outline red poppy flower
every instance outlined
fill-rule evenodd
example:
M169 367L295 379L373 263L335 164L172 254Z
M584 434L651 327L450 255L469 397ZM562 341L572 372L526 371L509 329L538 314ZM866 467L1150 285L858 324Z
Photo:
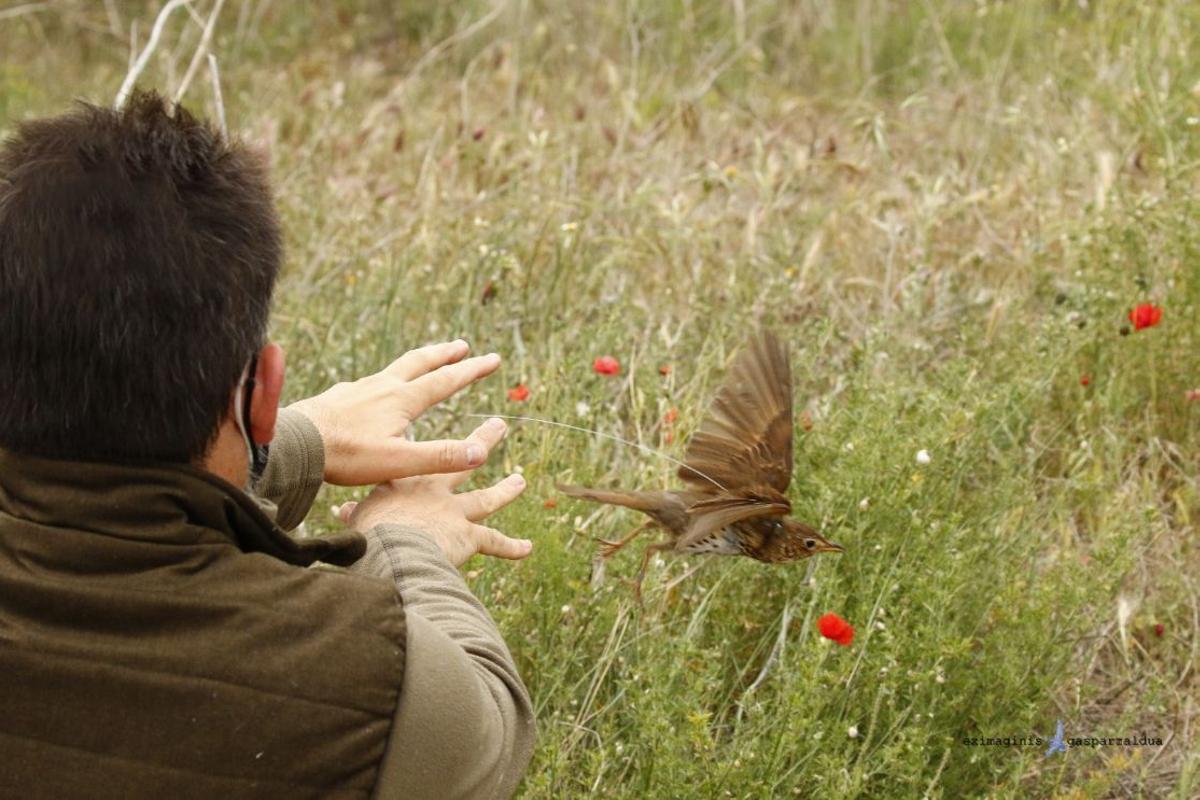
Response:
M522 402L527 400L531 392L525 384L518 384L508 390L507 395L509 400L518 402Z
M1157 325L1161 320L1163 313L1162 308L1150 303L1144 303L1139 305L1130 311L1128 316L1130 321L1133 325L1135 330L1139 330Z
M665 376L669 375L672 369L671 365L667 364L663 364L658 367L658 371L661 376Z
M1157 623L1154 627L1156 637L1162 637L1164 633L1165 629L1164 625L1161 623Z
M593 363L593 369L597 374L606 375L617 375L620 371L620 365L618 359L607 355L596 358Z
M546 509L555 509L557 506L557 501L553 498L549 498L544 501L543 506Z
M1089 375L1083 374L1080 379L1080 384L1085 387L1090 385L1091 379Z
M818 628L821 635L836 642L842 646L850 646L854 636L854 628L845 620L836 614L831 612L820 617L818 621Z

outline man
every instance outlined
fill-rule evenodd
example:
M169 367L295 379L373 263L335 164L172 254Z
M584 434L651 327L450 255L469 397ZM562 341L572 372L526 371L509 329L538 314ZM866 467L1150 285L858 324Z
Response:
M284 376L283 352L264 340L272 288L283 256L264 166L255 154L153 94L137 94L119 111L82 105L68 115L24 123L0 152L0 510L0 796L25 798L352 797L502 797L511 795L532 754L533 715L527 694L499 632L455 569L475 553L523 559L532 547L478 523L522 493L519 475L478 491L454 493L504 435L504 423L491 419L463 441L409 442L404 428L425 410L498 368L496 354L470 358L462 341L413 350L379 373L278 411ZM340 512L349 530L321 538L291 538L322 481L347 485L380 484L363 501ZM242 490L251 483L267 504Z

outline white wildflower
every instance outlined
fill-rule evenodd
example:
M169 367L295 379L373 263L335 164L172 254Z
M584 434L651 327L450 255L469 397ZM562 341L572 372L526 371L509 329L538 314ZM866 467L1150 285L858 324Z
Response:
M923 449L916 454L916 462L921 465L927 465L931 463L931 458L930 454L927 450Z
M853 739L858 738L859 734L858 728L852 725L848 728L847 735Z

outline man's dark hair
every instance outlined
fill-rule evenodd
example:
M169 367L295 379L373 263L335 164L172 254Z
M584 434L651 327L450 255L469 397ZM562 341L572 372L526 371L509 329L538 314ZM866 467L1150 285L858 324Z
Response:
M159 460L194 463L207 452L230 405L230 397L250 357L264 342L272 290L282 257L281 238L262 157L239 143L226 141L213 127L153 93L136 93L116 111L83 103L66 115L24 122L0 148L0 434L0 447L46 457L106 461Z

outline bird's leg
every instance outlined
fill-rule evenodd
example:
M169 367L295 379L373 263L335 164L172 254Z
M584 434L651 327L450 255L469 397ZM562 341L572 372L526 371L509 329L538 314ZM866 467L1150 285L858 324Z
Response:
M675 547L673 542L660 542L648 546L645 550L640 568L633 582L635 591L635 597L640 607L642 603L641 587L647 571L649 562L652 556L657 552L671 550Z
M612 556L640 534L655 526L656 523L652 520L648 520L622 539L618 541L612 541L601 539L597 539L603 546L600 551L600 557L606 559Z

